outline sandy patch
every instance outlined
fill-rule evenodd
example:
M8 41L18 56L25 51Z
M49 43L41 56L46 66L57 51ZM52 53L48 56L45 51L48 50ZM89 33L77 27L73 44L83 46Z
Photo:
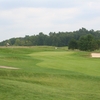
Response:
M20 69L18 68L10 67L4 66L0 66L0 68L11 69Z
M91 53L92 58L93 57L100 58L100 53Z

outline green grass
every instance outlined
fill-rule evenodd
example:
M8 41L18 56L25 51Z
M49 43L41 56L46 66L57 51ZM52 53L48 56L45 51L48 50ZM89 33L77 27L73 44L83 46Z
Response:
M100 59L98 58L91 58L90 56L90 52L72 51L68 51L67 47L58 48L56 51L54 47L40 46L41 47L35 46L37 47L18 47L0 48L0 65L3 66L8 66L20 68L19 70L4 69L0 69L0 100L100 100Z

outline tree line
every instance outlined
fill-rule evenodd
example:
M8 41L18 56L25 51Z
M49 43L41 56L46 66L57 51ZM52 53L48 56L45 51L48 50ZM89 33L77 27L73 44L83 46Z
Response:
M12 46L40 46L44 45L51 46L56 46L58 47L67 46L70 48L68 49L73 49L88 50L87 46L88 47L89 47L91 43L91 50L98 49L100 46L100 31L95 31L92 29L93 30L88 30L84 28L82 28L76 31L70 32L61 32L55 33L57 32L51 32L47 35L42 32L41 32L37 35L33 35L31 36L27 35L24 37L15 38L11 38L11 39L0 42L0 46L4 46L8 43ZM88 40L89 39L91 40Z
M91 34L87 34L89 35L82 36L78 39L80 40L77 40L73 39L69 41L68 48L70 49L74 49L72 50L77 49L84 51L93 51L99 49L100 49L100 40L96 40Z

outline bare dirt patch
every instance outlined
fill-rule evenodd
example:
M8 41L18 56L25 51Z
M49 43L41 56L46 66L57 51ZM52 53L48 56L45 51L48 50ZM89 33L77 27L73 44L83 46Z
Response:
M100 53L91 53L91 56L96 58L100 58Z
M4 66L0 66L0 68L10 69L14 69L15 70L20 69L18 68L10 67Z

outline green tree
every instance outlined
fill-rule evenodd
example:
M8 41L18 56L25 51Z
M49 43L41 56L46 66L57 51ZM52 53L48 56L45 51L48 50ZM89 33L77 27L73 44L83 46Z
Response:
M15 45L18 46L22 45L20 43L20 39L18 37L15 41Z
M71 39L69 42L68 47L68 49L73 49L73 50L78 48L78 43L75 39Z
M96 49L96 45L97 45L95 41L93 36L89 34L89 35L82 36L79 40L79 49L85 51L92 51Z

